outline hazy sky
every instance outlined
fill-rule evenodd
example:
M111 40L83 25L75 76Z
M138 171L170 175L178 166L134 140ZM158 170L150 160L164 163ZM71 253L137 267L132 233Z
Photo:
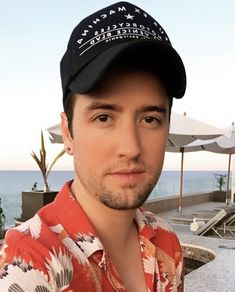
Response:
M59 62L66 48L67 42L72 30L82 18L98 9L113 3L113 1L52 0L48 1L44 0L18 0L4 1L0 0L0 132L1 136L0 151L0 169L38 169L30 154L30 150L38 151L40 144L40 129L44 129L60 121L59 115L62 110L62 98L59 71ZM234 91L235 77L235 1L231 0L217 1L212 0L182 1L137 0L133 2L148 12L163 26L170 38L173 45L182 57L186 67L188 83L186 94L183 99L174 103L173 111L180 113L187 112L187 115L219 127L228 127L235 119L235 95ZM185 163L185 169L207 169L211 170L227 168L227 157L223 155L216 155L209 153L186 154ZM180 154L167 154L164 169L179 169ZM49 158L55 155L61 149L62 145L51 145L46 136L46 145L49 151ZM72 160L64 157L57 164L57 169L72 169Z

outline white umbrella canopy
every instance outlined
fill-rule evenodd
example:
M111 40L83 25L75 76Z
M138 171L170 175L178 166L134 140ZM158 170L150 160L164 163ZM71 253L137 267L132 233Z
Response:
M196 151L202 151L202 150L211 152L219 154L226 154L229 156L228 163L227 182L226 199L226 203L228 203L229 184L230 180L231 157L235 152L235 128L233 123L232 126L229 127L224 130L226 134L217 138L209 140L201 140L199 139L189 144L184 147L185 152Z
M199 149L197 150L193 147L189 147L188 146L186 150L184 146L198 139L204 139L202 140L212 139L220 136L224 134L226 130L224 130L186 116L186 112L182 115L172 112L171 117L170 131L169 134L167 147L166 152L181 152L181 169L180 184L179 203L179 207L178 211L180 215L182 211L183 179L183 172L184 156L184 152L188 152L199 151Z
M184 146L185 152L195 151L199 151L203 150L216 153L227 154L235 154L235 132L230 138L224 135L214 139L204 140L202 140L198 139L193 142L189 144Z
M183 115L176 113L172 112L171 115L170 127L168 143L168 147L174 146L181 147L190 143L197 139L201 139L205 140L215 138L224 134L225 130L213 126L200 121L189 117L184 113ZM175 152L180 152L178 151L172 151Z
M56 125L50 127L46 129L49 133L50 135L50 139L51 143L63 143L61 132L60 124L56 124Z

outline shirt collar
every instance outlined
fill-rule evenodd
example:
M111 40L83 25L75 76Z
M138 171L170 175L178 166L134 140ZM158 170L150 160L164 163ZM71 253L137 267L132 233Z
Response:
M135 217L135 220L137 224L139 232L139 236L140 235L150 240L157 236L154 230L155 217L152 213L144 211L141 209L137 209Z
M96 232L80 204L76 200L71 192L70 187L73 181L68 181L70 182L66 182L61 190L57 195L53 203L54 211L59 222L63 227L63 228L72 240L83 250L84 254L88 257L92 254L98 250L103 250L103 246L98 237Z
M88 256L89 256L98 250L104 250L103 246L98 237L96 232L93 227L89 219L81 206L74 197L70 189L72 181L70 181L65 183L63 187L56 197L55 202L54 200L53 205L56 216L66 232L80 247L84 252ZM149 240L156 236L154 230L156 225L156 221L155 216L152 216L150 212L145 212L141 209L137 209L135 219L139 231L139 235L144 237Z

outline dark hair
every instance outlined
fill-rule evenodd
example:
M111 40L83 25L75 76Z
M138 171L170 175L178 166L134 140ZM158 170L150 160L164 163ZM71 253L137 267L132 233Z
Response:
M173 98L168 91L167 85L165 81L166 72L165 72L163 67L158 64L152 62L152 60L148 59L148 56L143 57L140 51L136 50L135 52L125 52L125 54L121 55L115 60L113 61L111 65L106 71L102 78L92 90L95 91L97 87L102 86L102 80L111 73L115 72L136 71L145 71L150 72L154 75L158 77L165 87L166 92L169 98L169 120L170 118L171 110L173 102ZM65 100L64 107L64 111L67 117L68 121L68 128L72 136L72 126L73 114L74 102L75 98L74 97L76 93L69 92Z
M74 107L75 93L69 92L67 95L66 101L63 106L64 106L64 111L66 115L68 123L68 128L70 132L71 135L73 135L72 132L72 127L73 111Z

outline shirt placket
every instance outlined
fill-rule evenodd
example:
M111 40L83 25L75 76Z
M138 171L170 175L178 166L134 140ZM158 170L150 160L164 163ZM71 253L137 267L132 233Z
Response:
M143 264L145 279L147 287L149 292L154 292L158 291L157 286L160 280L159 277L159 270L155 254L156 249L154 245L149 241L148 245L151 245L151 250L150 248L146 246L146 242L143 242L140 238L140 242L141 254Z
M108 256L105 252L104 250L103 253L103 254L101 259L98 265L104 272L110 284L114 290L114 291L118 292L122 292L126 291L122 288L121 289L121 280L119 280L119 282L113 273L114 268L110 258ZM120 287L117 287L113 281L113 280L115 277L117 282L118 281L120 286Z

